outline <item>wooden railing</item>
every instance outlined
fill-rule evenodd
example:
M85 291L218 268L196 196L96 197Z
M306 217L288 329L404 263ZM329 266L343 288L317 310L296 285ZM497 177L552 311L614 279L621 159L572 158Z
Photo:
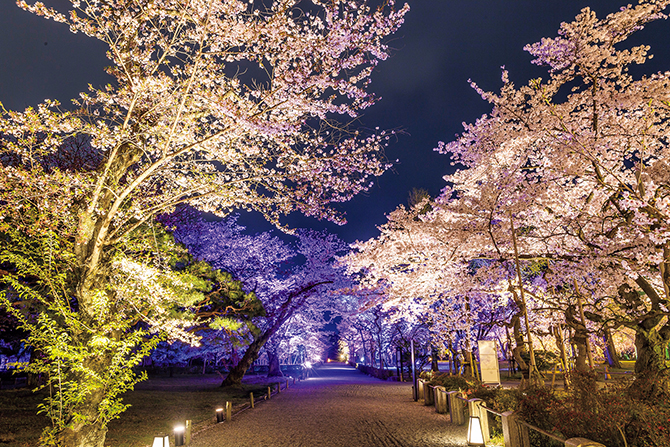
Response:
M488 443L491 437L489 414L500 418L504 440L505 447L531 447L531 439L530 432L532 431L549 438L540 445L547 447L552 445L568 447L605 447L604 445L584 438L574 438L566 439L541 429L524 421L514 411L509 411L502 413L497 412L485 406L485 402L479 398L468 399L459 391L447 391L444 387L429 385L427 381L419 379L417 386L419 400L423 401L424 405L432 405L437 413L449 414L452 424L463 425L467 423L470 417L478 417L481 425L483 438Z

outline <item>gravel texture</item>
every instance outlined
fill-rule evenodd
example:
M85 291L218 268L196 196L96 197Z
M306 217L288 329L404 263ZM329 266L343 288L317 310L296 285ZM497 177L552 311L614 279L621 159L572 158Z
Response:
M190 447L329 447L333 446L362 447L446 447L465 446L466 426L451 426L449 416L435 413L434 409L413 401L411 395L411 384L381 381L367 376L352 368L341 364L326 364L313 371L312 377L293 386L265 402L259 402L255 409L246 411L234 417L232 421L219 424L197 434L191 442Z

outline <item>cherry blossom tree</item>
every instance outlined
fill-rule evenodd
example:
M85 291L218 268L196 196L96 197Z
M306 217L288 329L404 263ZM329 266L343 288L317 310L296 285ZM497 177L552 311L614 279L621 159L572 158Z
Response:
M649 46L626 47L623 41L651 21L662 18L669 1L644 0L599 20L587 7L571 23L562 23L558 36L525 47L536 58L534 63L549 67L548 80L536 79L518 89L503 71L503 88L499 94L488 93L473 85L493 106L491 114L467 126L461 138L438 148L467 168L446 180L452 184L443 195L444 202L456 199L477 212L488 212L491 232L501 231L496 249L506 251L502 242L512 240L510 220L517 222L521 258L549 260L546 289L556 295L562 293L590 308L593 319L611 329L622 325L635 330L638 355L636 369L637 377L654 384L648 391L651 395L668 389L663 351L670 338L668 323L669 288L668 174L669 72L634 77L628 69L634 64L643 64L648 57ZM490 206L479 206L485 200Z
M396 8L392 0L373 10L360 2L315 0L309 7L296 0L279 0L263 3L232 0L177 0L93 2L70 0L70 10L63 14L42 4L18 0L19 7L69 26L70 30L101 41L108 49L110 83L102 88L92 88L65 108L50 100L21 112L0 108L0 145L2 156L0 191L4 262L15 264L17 274L2 280L25 299L48 301L55 315L67 315L39 322L67 346L79 346L76 361L63 362L51 338L31 339L53 353L52 363L70 382L82 385L82 394L57 414L60 421L42 442L84 446L103 446L107 423L124 409L118 396L132 382L125 374L102 380L101 372L114 370L111 365L126 365L139 354L123 341L127 331L118 321L138 314L150 327L181 336L187 334L165 308L188 304L157 292L167 279L151 259L132 254L125 246L158 214L171 211L177 204L188 202L201 209L223 215L236 208L255 209L277 224L280 215L295 212L342 221L327 204L345 201L369 187L371 179L389 167L381 154L387 135L363 135L337 122L338 116L350 121L376 100L368 90L372 69L388 55L385 38L399 27L409 7ZM29 288L21 279L32 275L40 278L40 287ZM9 297L2 304L14 307Z
M188 214L165 218L165 222L175 222L175 237L186 245L197 258L206 260L216 267L229 272L263 303L264 315L251 319L257 330L251 334L251 341L244 354L230 370L221 386L240 384L245 372L257 358L264 347L270 362L278 369L276 361L281 343L290 333L291 322L296 320L319 324L323 322L323 312L327 311L338 297L337 290L349 284L342 268L335 265L336 256L342 255L347 246L334 235L310 230L298 230L296 234L298 238L294 247L268 232L251 235L243 234L244 227L238 225L235 217L215 222L209 222Z

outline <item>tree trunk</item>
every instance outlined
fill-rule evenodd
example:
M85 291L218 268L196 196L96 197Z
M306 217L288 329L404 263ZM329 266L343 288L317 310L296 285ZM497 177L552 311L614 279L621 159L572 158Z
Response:
M268 365L269 367L267 376L268 378L275 377L283 377L283 374L281 370L278 352L278 348L276 343L271 342L267 343L266 350L268 358Z
M434 372L438 372L439 370L438 357L438 353L437 349L433 346L431 346L431 370Z
M667 398L670 394L670 377L665 359L665 349L670 340L670 321L659 329L653 328L647 331L637 328L635 336L635 344L637 351L637 359L635 363L635 369L636 377L634 385L638 392L641 399L650 400L658 400Z
M463 375L469 377L474 378L473 357L471 351L462 348L462 355L465 360L463 363L464 371Z
M575 369L579 371L588 371L587 361L588 355L586 341L589 335L585 326L580 319L576 318L574 306L568 306L565 312L566 324L573 329L573 334L571 338L571 343L576 347L575 360Z
M521 354L526 351L525 346L525 342L523 334L521 328L521 313L516 313L512 318L513 337L515 342L515 346L512 350L512 354L517 365L519 370L521 370L524 376L527 377L529 369L528 365L523 358Z
M103 388L95 388L87 396L84 401L77 404L70 410L72 414L78 414L80 417L76 419L73 423L59 434L62 446L75 447L104 447L107 430L106 424L101 420L98 409L105 398L105 393ZM86 365L91 369L95 370L104 366L103 362L96 362L96 365ZM85 377L83 379L81 383L86 381Z
M240 385L245 373L257 358L261 348L266 344L271 335L268 330L259 336L258 338L254 339L245 352L242 358L230 369L228 374L222 382L220 386L225 387L229 386Z
M616 351L616 349L612 335L609 327L605 327L603 336L606 346L607 359L610 367L615 368L621 369L622 368L618 354Z

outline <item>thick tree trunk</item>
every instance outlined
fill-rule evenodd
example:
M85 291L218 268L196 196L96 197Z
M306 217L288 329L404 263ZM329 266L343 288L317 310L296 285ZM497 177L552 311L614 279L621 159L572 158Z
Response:
M522 352L526 352L525 345L525 340L521 328L521 313L516 313L512 318L513 337L515 342L515 346L512 350L512 354L517 365L519 370L521 370L524 376L524 377L528 377L528 373L529 369L528 365L525 361L522 356L521 357Z
M268 362L269 368L267 376L268 378L275 377L283 377L283 374L281 370L278 352L278 348L276 344L271 342L266 345L266 350L268 357Z
M259 336L258 338L254 339L245 352L243 356L236 365L231 368L228 374L221 384L221 387L240 385L245 373L257 358L261 348L266 344L271 335L268 330Z
M68 428L61 432L60 436L63 446L74 447L104 447L107 430L107 426L100 416L99 408L101 404L107 397L104 388L95 386L91 381L96 380L86 377L80 377L77 381L79 385L85 384L93 388L83 401L76 404L69 410L71 416L78 415ZM85 368L97 373L103 374L111 362L111 358L98 357L100 358L84 360L84 364Z
M585 326L580 319L576 318L574 306L569 306L566 310L565 314L566 318L566 324L573 329L573 334L571 338L571 343L576 347L575 360L575 369L579 371L588 371L587 360L588 356L586 340L589 335Z
M639 397L643 399L654 400L664 399L670 396L670 374L666 365L665 354L666 347L670 341L670 322L664 325L659 329L654 328L650 330L646 331L638 327L635 336L635 344L637 351L637 359L635 363L635 368L636 378L634 384L639 394Z

